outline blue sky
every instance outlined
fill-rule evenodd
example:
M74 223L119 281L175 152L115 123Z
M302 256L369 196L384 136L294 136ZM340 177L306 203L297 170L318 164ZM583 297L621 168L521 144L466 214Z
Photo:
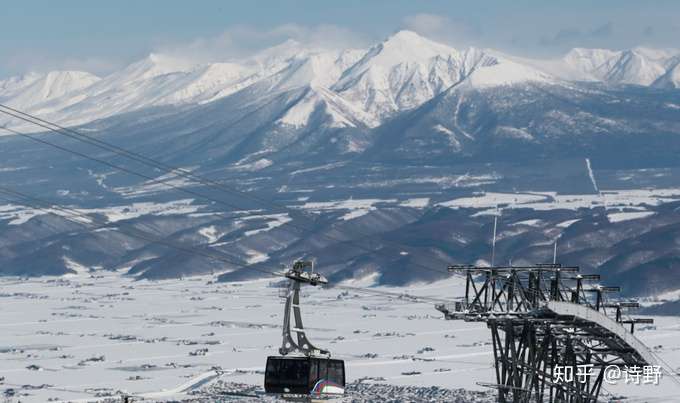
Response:
M153 51L179 54L198 59L225 60L283 41L288 37L330 46L365 46L381 39L398 29L407 28L457 47L474 46L490 47L521 55L546 57L558 55L575 46L590 47L627 48L641 45L655 47L680 47L680 0L638 1L628 0L570 1L546 0L490 0L464 1L352 0L336 1L312 0L187 1L167 0L163 1L7 0L3 2L0 21L0 77L32 70L41 71L64 68L85 70L105 74Z

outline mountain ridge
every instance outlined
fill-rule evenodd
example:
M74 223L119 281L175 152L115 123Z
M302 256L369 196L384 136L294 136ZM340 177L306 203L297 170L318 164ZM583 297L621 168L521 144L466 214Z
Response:
M121 271L140 278L163 278L218 271L224 280L258 275L250 266L286 263L304 256L320 257L319 266L336 281L371 274L384 284L403 284L433 279L413 269L414 263L434 267L487 260L493 211L502 211L498 261L551 262L554 241L559 235L562 260L594 271L618 266L617 257L628 262L621 282L639 294L656 294L680 287L677 283L658 285L641 281L650 264L675 265L671 237L678 238L677 211L680 195L680 92L673 88L569 79L533 63L487 49L455 50L403 33L368 50L305 49L293 41L246 60L204 64L186 64L155 55L115 74L46 101L39 100L30 110L45 119L83 125L79 131L173 167L179 167L237 191L220 191L86 144L51 133L33 136L62 147L57 149L16 136L0 137L0 180L9 187L105 220L110 225L94 232L76 228L63 217L14 202L0 206L0 274L35 275L69 273L73 264ZM169 251L155 242L128 241L124 226L155 228L163 238L223 253L239 265L225 265ZM598 74L639 64L620 62L623 53L578 51L594 59L584 70L605 66ZM2 82L5 97L40 81L40 74ZM635 57L672 67L674 59L668 53L637 49ZM81 157L88 156L142 173L144 179ZM667 242L634 242L653 225L650 237ZM646 249L651 246L664 261L649 261ZM414 43L431 47L421 54L410 48ZM102 250L100 237L107 237L113 247ZM395 48L401 56L381 58ZM64 154L64 148L78 152L78 156Z
M347 125L351 122L360 122L370 127L376 127L399 114L418 107L455 85L466 84L475 87L511 86L528 82L588 81L614 85L631 84L671 89L678 88L680 81L680 52L643 48L628 49L623 51L575 48L558 60L536 60L516 57L492 50L472 48L460 50L424 37L412 31L400 31L367 49L318 49L290 40L245 59L203 64L155 53L105 77L100 78L83 72L53 72L45 74L29 74L0 81L0 100L6 104L66 125L80 125L119 114L164 105L199 105L215 101L249 89L251 102L256 92L284 91L309 86L318 89L317 99L334 99L333 104L344 105L342 114L334 113L337 125ZM295 115L280 121L286 123L308 122L315 109L308 104L297 106ZM0 117L0 123L24 130L36 130L8 117ZM345 112L353 115L340 118Z

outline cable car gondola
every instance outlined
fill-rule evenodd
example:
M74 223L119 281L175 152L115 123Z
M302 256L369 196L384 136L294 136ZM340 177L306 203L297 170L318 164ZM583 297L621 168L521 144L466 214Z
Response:
M301 317L299 296L300 284L304 283L312 285L327 284L327 280L318 273L314 273L312 262L297 261L285 275L289 281L284 314L282 346L279 350L280 356L271 356L267 358L265 374L265 392L280 395L284 397L298 396L302 397L306 396L328 398L344 394L345 382L344 360L331 359L329 351L316 348L310 343L305 334ZM291 310L296 325L291 328ZM309 267L311 271L304 271Z
M309 394L314 396L325 395L339 395L344 393L345 378L344 367L344 362L340 360L320 357L295 357L269 356L267 362L265 376L265 391L269 393L305 395Z

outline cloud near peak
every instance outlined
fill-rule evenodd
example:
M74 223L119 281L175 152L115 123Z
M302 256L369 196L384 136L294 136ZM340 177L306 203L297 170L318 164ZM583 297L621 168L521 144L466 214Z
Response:
M325 24L310 26L295 24L284 24L265 30L247 25L239 25L228 28L219 34L211 37L200 37L188 42L177 44L161 44L153 51L181 58L190 58L198 62L206 62L225 61L245 57L272 46L280 44L288 40L293 40L309 47L323 49L363 48L369 44L370 40L364 36L341 26Z

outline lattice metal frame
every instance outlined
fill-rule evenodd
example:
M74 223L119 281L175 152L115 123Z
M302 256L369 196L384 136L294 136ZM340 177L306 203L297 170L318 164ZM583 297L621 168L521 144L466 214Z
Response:
M560 314L547 307L556 305L551 301L596 311L612 319L615 327L629 324L632 335L635 323L651 323L649 319L625 319L622 310L639 306L636 302L609 303L605 300L608 293L619 291L618 287L601 286L592 282L601 280L599 275L580 275L578 267L564 267L554 264L517 267L508 266L496 267L451 266L448 271L465 274L466 288L464 299L452 306L436 305L437 309L445 314L446 319L486 322L491 332L495 363L496 383L483 385L498 389L498 402L570 402L596 402L601 390L605 367L612 365L647 365L649 360L629 344L629 337L623 337L610 326L570 314ZM589 372L571 382L554 382L556 366L571 367L575 375L579 366L588 366Z

